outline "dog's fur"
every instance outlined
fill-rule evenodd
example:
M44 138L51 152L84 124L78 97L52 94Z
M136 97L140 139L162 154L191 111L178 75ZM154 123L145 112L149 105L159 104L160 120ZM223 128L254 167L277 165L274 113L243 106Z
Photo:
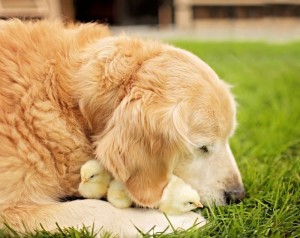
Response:
M57 201L62 197L76 195L79 181L79 169L84 162L96 156L102 165L116 178L124 182L131 197L139 205L150 207L155 206L159 200L171 174L175 173L198 190L204 204L212 203L225 204L224 192L242 189L241 176L227 142L235 127L235 103L227 85L202 61L190 53L162 43L137 39L126 36L109 37L109 30L105 26L94 24L64 25L59 22L42 21L36 22L23 22L18 20L0 21L0 211L2 224L5 220L14 228L22 230L23 225L28 229L34 229L40 224L49 229L54 228L56 221L60 226L78 225L90 225L94 222L97 227L103 227L123 235L132 235L136 231L133 224L146 231L156 224L156 230L163 230L167 225L167 221L161 213L155 210L133 208L120 210L103 201L83 200L62 203ZM176 227L187 227L193 224L194 220L202 217L191 212L180 216L169 217Z

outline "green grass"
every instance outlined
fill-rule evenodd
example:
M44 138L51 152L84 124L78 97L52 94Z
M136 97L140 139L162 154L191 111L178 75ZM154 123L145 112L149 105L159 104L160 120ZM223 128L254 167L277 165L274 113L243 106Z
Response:
M251 43L204 43L185 41L173 41L172 44L193 52L205 61L218 73L220 77L234 86L233 91L239 104L238 111L238 117L239 125L235 135L230 142L243 177L245 188L247 192L247 198L240 204L223 207L206 208L201 212L209 221L208 225L198 230L193 229L184 232L176 231L171 235L158 234L154 237L270 237L300 237L300 101L300 43L279 44ZM52 236L44 231L33 234L28 234L28 237L88 237L85 229L78 231L72 228L63 231L59 231Z

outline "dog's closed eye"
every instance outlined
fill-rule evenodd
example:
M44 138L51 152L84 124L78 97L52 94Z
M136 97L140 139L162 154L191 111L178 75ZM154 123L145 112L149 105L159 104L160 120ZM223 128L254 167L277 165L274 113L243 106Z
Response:
M205 153L208 153L209 151L207 146L203 145L204 146L199 147L200 150Z

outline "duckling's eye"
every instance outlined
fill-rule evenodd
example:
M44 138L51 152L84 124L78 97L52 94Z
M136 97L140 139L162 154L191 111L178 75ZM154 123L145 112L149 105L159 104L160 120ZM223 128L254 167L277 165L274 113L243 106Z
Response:
M204 146L199 147L199 148L202 152L207 153L209 152L207 146L204 145Z
M193 202L187 202L187 204L192 205L193 205Z
M91 177L90 175L90 179L94 177L95 177L95 175L92 175Z

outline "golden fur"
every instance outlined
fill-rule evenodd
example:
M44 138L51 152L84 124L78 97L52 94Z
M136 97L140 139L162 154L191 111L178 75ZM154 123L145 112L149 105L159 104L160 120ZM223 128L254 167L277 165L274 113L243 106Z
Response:
M119 211L105 202L88 200L60 203L59 198L76 195L80 177L80 166L89 159L96 157L113 176L123 182L133 200L138 204L149 207L155 206L161 198L162 192L172 173L182 177L196 188L207 204L215 200L219 204L224 204L223 194L226 189L242 187L240 175L227 142L235 127L235 105L228 88L206 64L190 53L161 43L136 39L126 36L109 37L108 27L95 24L64 25L54 21L23 22L18 20L0 21L0 140L2 145L0 149L0 207L1 219L17 229L22 229L23 224L30 230L42 223L46 228L53 228L56 221L63 226L97 222L98 227L104 227L126 235L134 233L132 222L146 229L159 222L157 228L167 225L161 213L152 210L126 209ZM224 166L209 164L210 171L200 174L202 176L222 170L215 178L199 177L197 170L191 173L186 168L193 166L203 170L204 159L210 155L218 161L222 158ZM179 218L172 218L176 226L186 227L191 224L199 215L189 213ZM126 221L118 228L114 223L116 216L123 216ZM210 151L207 156L199 148L206 144ZM143 218L153 223L142 223Z

